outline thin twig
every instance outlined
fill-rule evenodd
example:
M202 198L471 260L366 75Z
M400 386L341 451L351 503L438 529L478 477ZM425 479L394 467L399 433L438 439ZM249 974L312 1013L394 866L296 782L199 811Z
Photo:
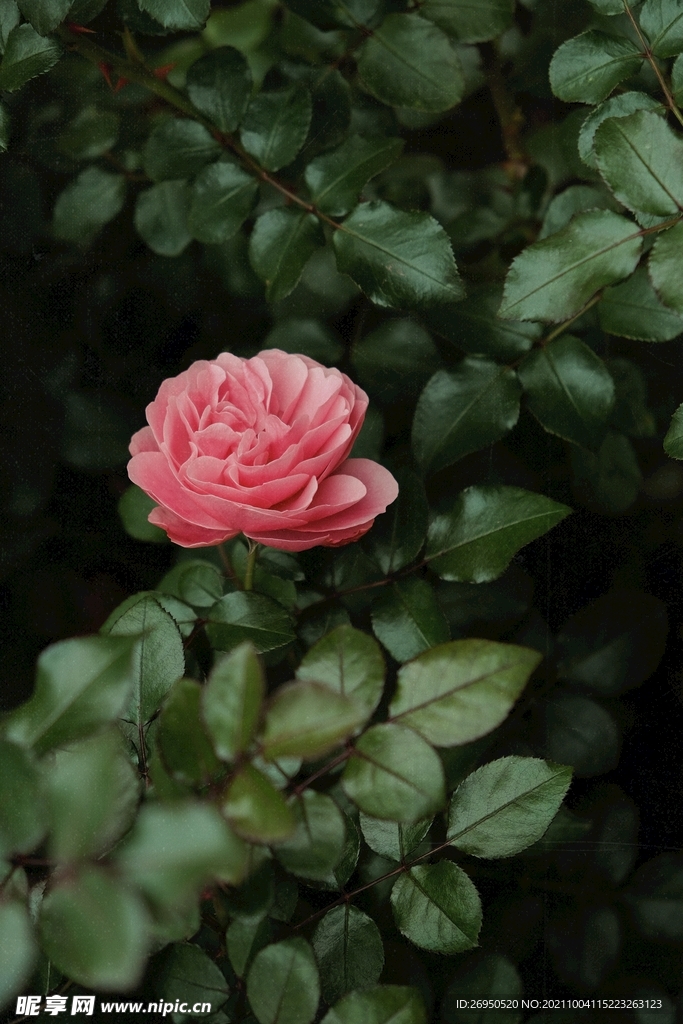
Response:
M671 111L678 121L683 127L683 115L677 105L647 41L634 17L627 0L623 0L624 8L627 15L636 33L643 48L643 55L649 62L658 80L665 97L668 105Z

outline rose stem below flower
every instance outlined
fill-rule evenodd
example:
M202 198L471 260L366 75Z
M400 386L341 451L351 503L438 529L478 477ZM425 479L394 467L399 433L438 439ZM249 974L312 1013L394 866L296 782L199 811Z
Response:
M253 587L253 580L254 572L259 545L247 537L249 546L247 562L244 580L244 591L251 591Z

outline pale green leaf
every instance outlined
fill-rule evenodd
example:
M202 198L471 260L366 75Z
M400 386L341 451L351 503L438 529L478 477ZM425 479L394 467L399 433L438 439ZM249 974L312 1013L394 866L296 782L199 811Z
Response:
M372 637L348 625L340 625L322 638L305 655L296 671L297 678L304 681L315 682L345 697L360 709L365 719L369 718L379 702L384 687L385 667L380 648Z
M276 690L267 707L261 745L263 756L270 761L286 756L298 756L312 761L342 743L365 718L364 711L348 698L317 682L300 680L280 687Z
M202 692L202 705L203 717L217 753L224 760L232 761L248 747L255 733L259 721L265 689L265 683L261 667L255 651L251 644L245 642L236 647L228 656L217 661Z
M5 900L0 905L0 1007L4 1007L11 998L21 993L30 977L38 952L28 911L23 904L13 900Z
M295 819L290 807L281 793L265 776L250 764L245 764L231 780L221 801L221 810L236 833L249 842L271 845L282 842L291 836L295 827Z
M293 937L265 947L255 957L247 977L247 997L259 1024L311 1024L316 1014L320 997L320 984L317 964L309 943L301 937Z

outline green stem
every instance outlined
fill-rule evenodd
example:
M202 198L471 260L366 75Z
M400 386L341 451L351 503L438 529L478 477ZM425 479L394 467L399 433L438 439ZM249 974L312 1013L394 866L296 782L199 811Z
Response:
M627 0L623 0L625 11L636 33L643 48L643 55L647 60L651 66L657 78L665 97L667 103L671 111L680 124L683 126L683 115L678 107L647 41L641 30L639 25L632 13L630 6Z
M250 591L253 589L253 582L254 572L259 545L250 539L248 540L249 546L247 562L244 580L244 591Z

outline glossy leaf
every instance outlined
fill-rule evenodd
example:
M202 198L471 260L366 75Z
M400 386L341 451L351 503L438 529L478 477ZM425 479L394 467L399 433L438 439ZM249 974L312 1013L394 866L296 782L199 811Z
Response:
M328 912L317 925L311 941L320 972L323 998L329 1005L353 990L369 987L378 981L384 965L384 952L381 935L375 922L363 912L347 903Z
M619 201L631 210L660 215L678 214L683 209L681 197L683 188L683 143L659 115L651 111L639 110L630 115L606 119L596 130L593 144L599 171Z
M464 583L485 583L497 579L507 568L515 554L527 544L546 533L570 514L571 509L544 496L514 487L482 485L469 487L460 495L452 512L439 514L432 521L429 528L426 557L431 569L443 579Z
M398 662L404 662L427 649L451 639L448 623L431 587L424 579L409 578L395 582L389 587L385 588L372 605L372 625L376 636Z
M327 30L339 27L349 28L367 24L372 22L382 5L381 0L288 0L287 6L302 18L306 19L319 28Z
M555 53L550 64L550 84L555 95L566 102L601 103L620 82L637 74L643 59L634 43L623 36L610 36L598 31L588 31L563 43Z
M459 785L450 802L447 834L453 845L464 852L478 857L497 858L513 856L541 838L557 812L571 781L571 768L528 757L508 756L484 765L471 774Z
M584 121L579 132L578 143L579 153L584 163L597 170L598 164L593 147L595 135L598 127L608 118L621 117L631 114L639 110L643 110L663 112L662 103L645 92L628 91L609 98L594 109ZM623 9L623 0L616 0L621 6L620 14Z
M55 29L65 18L71 5L71 0L19 0L19 8L26 19L40 35L46 36Z
M403 568L416 558L423 546L427 532L428 506L423 483L412 471L402 468L394 473L399 485L399 495L397 499L377 521L369 537L369 549L374 559L385 574L394 573Z
M390 706L391 721L409 726L437 746L454 746L464 744L488 733L504 720L542 657L539 653L528 648L484 640L469 639L453 641L426 652L399 669L397 690Z
M679 223L658 235L649 258L649 273L653 284L659 296L664 303L678 314L683 316L683 284L680 273L681 259L683 259L683 223Z
M433 22L454 38L463 43L477 43L494 39L512 26L513 3L509 0L432 0L426 0L420 8L421 15Z
M257 219L250 239L249 254L252 267L258 276L265 282L267 300L274 303L283 300L296 286L310 257L318 247L324 244L324 238L318 217L297 208L281 208L267 211Z
M630 275L636 267L641 251L641 240L636 227L631 221L608 210L579 213L563 230L526 248L514 261L508 273L500 315L504 319L532 319L556 322L573 316L600 289Z
M126 193L126 182L123 175L109 172L96 167L89 167L78 175L58 196L55 205L53 217L53 231L58 239L87 246L102 228L119 214L124 205Z
M666 307L659 299L652 285L645 268L639 268L634 275L622 283L606 290L598 307L600 326L605 332L622 337L652 342L669 341L683 333L683 316Z
M137 199L134 215L134 223L139 234L154 253L164 256L179 256L191 241L191 236L188 225L191 197L191 191L185 181L164 181L140 192Z
M683 405L680 405L673 416L668 430L664 440L664 449L669 456L676 459L683 459Z
M316 1014L320 997L320 985L318 969L313 952L308 942L300 937L293 937L265 947L256 955L247 977L247 997L259 1024L311 1024Z
M233 236L251 213L258 197L258 185L257 180L232 163L220 160L208 166L199 174L192 187L192 196L188 225L193 237L206 244L220 244Z
M451 306L445 306L432 309L427 312L427 320L436 335L444 338L468 354L489 356L504 361L512 360L527 352L542 332L541 324L501 321L497 316L502 297L502 288L498 286L485 286L473 290L463 301Z
M551 201L546 210L541 230L538 236L539 241L561 230L571 221L575 214L594 209L616 209L617 204L606 187L596 187L584 185L573 185L556 195Z
M206 53L188 69L186 84L187 92L193 104L223 132L233 132L238 127L245 113L252 91L252 74L245 56L232 46L221 46Z
M402 822L414 822L440 809L445 800L444 777L441 763L433 748L412 730L390 723L373 726L364 733L355 744L354 752L343 773L342 784L346 794L364 813L374 817Z
M311 194L311 201L323 212L333 216L339 216L347 213L355 206L366 183L398 159L403 148L403 141L395 138L364 139L357 135L352 135L337 149L330 153L318 157L306 167L305 180Z
M433 472L446 467L467 455L491 444L503 437L518 422L521 388L514 370L485 359L466 356L453 371L440 370L431 379L421 394L415 413L412 432L413 450L419 464L427 471Z
M363 45L358 57L358 69L362 82L370 93L383 103L393 106L429 111L444 111L460 102L464 93L464 79L459 59L447 36L435 25L416 14L389 14Z
M376 201L359 205L333 235L338 269L352 278L376 305L399 308L457 301L463 296L463 290L447 235L442 227L428 214L400 211L383 202Z
M231 923L226 932L226 950L232 967L238 977L243 978L255 955L261 949L272 941L272 930L268 920L235 918Z
M193 177L209 162L221 153L220 145L203 125L188 118L170 117L163 120L154 127L146 142L143 154L144 171L153 181L160 181Z
M374 987L360 991L351 992L332 1007L323 1019L322 1024L426 1024L426 1013L421 997L416 989L402 986L379 985Z
M660 59L675 56L683 51L683 14L676 0L646 0L639 13L639 20L641 28L647 37L653 54Z
M200 609L211 607L223 594L223 578L215 565L202 559L188 559L181 562L166 574L156 588L156 592L173 596L185 603Z
M290 837L295 827L295 820L291 809L280 792L270 783L266 777L251 765L245 764L231 780L221 802L221 809L236 833L247 841L269 845L281 842Z
M225 595L208 612L207 634L212 644L217 650L229 651L244 641L249 641L260 654L283 647L294 639L294 633L290 617L281 605L267 597L256 593L239 591Z
M33 760L25 750L11 742L0 740L0 856L27 853L37 847L46 832L47 823L40 785L40 778Z
M295 831L289 839L277 846L275 852L282 865L289 871L302 878L323 881L333 872L343 855L346 836L346 828L343 815L332 798L307 788L300 796L292 798L290 805L294 814L296 824Z
M157 736L163 762L173 778L182 782L205 784L217 773L221 766L200 716L203 688L193 679L179 679L171 689L164 703L158 723Z
M231 761L247 749L257 729L265 690L265 683L261 667L253 647L248 643L242 643L227 656L216 663L202 692L202 705L203 717L217 753L224 760Z
M89 637L62 641L47 648L38 659L35 689L31 699L13 711L5 723L4 732L6 738L23 746L33 747L40 753L96 733L120 715L128 701L133 687L132 660L134 641L123 637Z
M266 710L264 730L261 739L261 747L265 758L272 761L284 756L294 756L313 760L341 744L363 720L365 715L350 699L318 683L309 681L299 681L277 688Z
M369 718L379 702L383 689L386 670L381 650L373 638L349 625L341 625L328 633L311 648L303 658L296 671L297 678L304 681L317 683L350 700L360 711L364 719Z
M13 92L20 88L31 79L48 71L55 65L61 56L62 50L58 43L51 39L40 36L30 24L24 23L13 28L8 35L0 68L0 91Z
M209 14L210 6L210 0L136 0L140 10L148 14L166 28L179 31L192 31L202 28Z
M407 824L375 818L361 812L359 820L364 839L371 849L382 857L392 860L401 861L423 840L432 824L431 816L411 824Z
M430 951L445 954L454 954L476 947L482 920L482 909L477 890L465 872L451 861L443 860L435 864L418 865L399 877L392 890L391 905L397 927L413 944Z
M304 87L297 85L285 91L262 92L253 98L249 106L241 128L241 142L245 149L267 170L276 171L294 160L306 140L312 115L311 95Z
M411 319L392 319L383 323L355 345L352 351L352 362L361 383L383 404L389 404L415 395L439 367L440 360L437 348L426 330Z
M0 905L0 1006L4 1006L13 997L21 992L29 980L38 952L28 911L22 903L12 900L4 900Z

